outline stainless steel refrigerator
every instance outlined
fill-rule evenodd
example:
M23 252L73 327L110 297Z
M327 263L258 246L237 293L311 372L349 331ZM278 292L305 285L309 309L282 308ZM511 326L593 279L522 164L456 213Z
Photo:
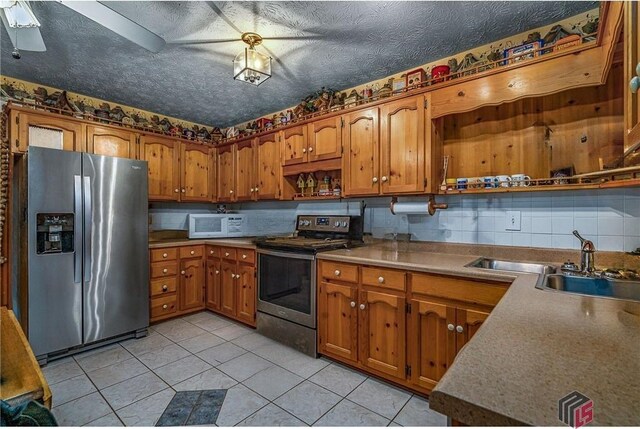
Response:
M38 360L44 362L53 357L74 352L103 341L145 335L149 320L147 162L35 147L31 147L21 162L22 184L21 210L26 221L22 229L23 245L22 271L28 278L19 280L20 287L27 289L21 300L22 321L26 321L29 341Z

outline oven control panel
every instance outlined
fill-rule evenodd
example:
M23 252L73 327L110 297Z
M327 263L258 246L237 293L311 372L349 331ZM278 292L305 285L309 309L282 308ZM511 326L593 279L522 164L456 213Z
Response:
M297 229L300 231L310 231L333 232L337 232L348 233L350 229L350 216L342 216L328 215L324 216L310 215L302 215L298 216Z

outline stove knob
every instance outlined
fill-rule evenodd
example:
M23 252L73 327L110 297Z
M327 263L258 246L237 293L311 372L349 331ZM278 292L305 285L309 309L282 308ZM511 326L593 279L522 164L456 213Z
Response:
M343 226L341 227L347 227L347 222L345 221L343 221L341 225Z
M308 226L312 223L308 220L305 220L304 222L304 226Z
M335 221L335 227L339 227L340 226L340 222L339 221Z

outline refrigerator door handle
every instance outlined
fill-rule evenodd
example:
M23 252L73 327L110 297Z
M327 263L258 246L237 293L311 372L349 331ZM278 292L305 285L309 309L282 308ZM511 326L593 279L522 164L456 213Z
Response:
M92 261L92 209L91 184L89 176L84 176L83 179L84 201L84 281L87 282L91 281Z
M74 233L77 234L81 232L79 221L82 217L82 183L80 175L74 175L74 219L75 229ZM74 248L74 283L80 283L82 275L82 249Z

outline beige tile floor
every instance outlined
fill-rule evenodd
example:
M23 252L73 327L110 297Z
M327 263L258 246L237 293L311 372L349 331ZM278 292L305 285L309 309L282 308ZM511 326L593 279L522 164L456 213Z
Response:
M152 326L147 337L106 346L51 363L43 369L53 393L53 412L61 426L154 426L177 390L229 389L216 423L220 426L446 426L446 417L430 410L426 400L324 358L314 359L273 341L248 328L208 312L202 312Z

